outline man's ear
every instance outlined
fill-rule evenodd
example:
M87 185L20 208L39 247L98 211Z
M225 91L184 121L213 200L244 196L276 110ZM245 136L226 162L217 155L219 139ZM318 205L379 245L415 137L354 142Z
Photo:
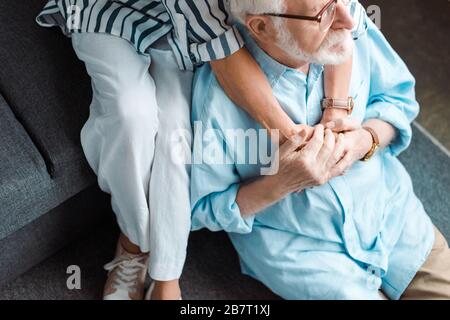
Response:
M263 42L272 41L271 37L273 36L273 32L271 32L273 28L272 22L270 18L265 16L249 15L246 19L246 26L247 28L255 39Z

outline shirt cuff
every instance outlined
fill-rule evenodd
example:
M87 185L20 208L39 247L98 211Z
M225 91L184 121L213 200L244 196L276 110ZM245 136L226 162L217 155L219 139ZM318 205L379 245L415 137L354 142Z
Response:
M240 184L234 184L228 188L228 190L218 195L217 199L214 199L213 209L217 214L216 218L218 222L222 227L224 231L229 232L244 234L251 233L255 217L256 216L242 217L240 209L236 201L237 195L240 188Z
M233 54L239 50L244 46L244 41L236 26L232 26L231 28L219 36L204 43L194 43L190 45L191 58L195 64L199 65L205 62L222 59Z
M201 201L207 201L199 204L201 208L194 210L192 218L192 230L197 230L205 227L213 231L223 231L231 233L247 234L252 232L252 229L255 217L254 216L246 217L242 217L240 209L236 201L237 194L240 187L240 184L233 184L225 191L218 193L211 194Z
M412 130L410 121L402 110L391 103L385 102L376 102L369 106L368 106L365 118L365 121L372 119L376 119L384 121L390 124L396 128L397 134L395 138L391 143L388 148L392 155L397 156L402 152L408 148L411 142L412 138Z

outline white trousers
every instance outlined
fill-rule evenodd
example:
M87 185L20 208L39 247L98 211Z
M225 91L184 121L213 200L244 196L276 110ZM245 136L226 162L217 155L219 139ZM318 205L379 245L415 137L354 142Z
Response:
M100 189L111 195L111 202L121 231L144 252L150 252L149 267L150 276L156 280L165 281L179 278L185 262L187 243L190 226L189 169L185 162L174 158L173 151L175 144L178 150L190 155L192 138L190 119L192 72L180 72L172 52L163 45L156 45L149 56L139 55L130 43L118 37L105 34L83 33L72 35L72 44L79 59L84 62L92 81L93 96L89 118L81 131L81 142L86 157L91 167L97 175Z

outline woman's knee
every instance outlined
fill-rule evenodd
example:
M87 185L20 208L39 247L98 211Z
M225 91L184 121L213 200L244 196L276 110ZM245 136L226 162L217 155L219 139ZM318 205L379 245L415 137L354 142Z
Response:
M125 135L133 135L137 134L152 135L156 134L159 125L157 104L154 95L150 94L143 89L140 90L135 88L123 88L125 89L120 91L109 101L111 101L110 105L105 105L103 109L105 122L109 122L113 130L118 130Z

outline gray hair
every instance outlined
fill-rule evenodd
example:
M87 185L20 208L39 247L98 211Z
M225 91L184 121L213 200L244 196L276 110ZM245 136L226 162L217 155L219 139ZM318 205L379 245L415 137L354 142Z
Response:
M241 23L245 23L246 15L252 14L256 15L266 13L285 13L285 0L230 0L230 10L234 18Z

